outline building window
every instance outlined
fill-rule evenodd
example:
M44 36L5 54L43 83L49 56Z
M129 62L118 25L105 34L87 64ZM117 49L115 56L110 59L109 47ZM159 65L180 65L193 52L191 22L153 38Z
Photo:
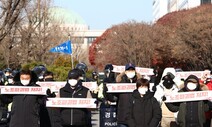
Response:
M211 0L201 0L201 4L206 4L211 3Z
M91 43L97 38L93 37L88 37L87 40L88 38L88 43Z

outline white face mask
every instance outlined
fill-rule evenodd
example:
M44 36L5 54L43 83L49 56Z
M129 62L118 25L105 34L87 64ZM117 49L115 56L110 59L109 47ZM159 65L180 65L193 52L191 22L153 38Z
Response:
M146 92L148 91L148 88L138 88L139 93L143 95L147 93Z
M76 85L78 81L79 80L73 79L69 79L68 82L70 85L71 86L73 87L76 86Z
M13 79L8 79L8 83L10 84L13 83Z
M30 80L21 80L22 85L26 86L27 85L30 83Z
M133 71L129 72L127 72L125 73L129 79L131 79L135 76L135 72Z
M187 85L187 88L190 90L194 90L195 88L196 90L197 84L189 82Z
M7 73L6 72L5 76L9 76L11 74Z

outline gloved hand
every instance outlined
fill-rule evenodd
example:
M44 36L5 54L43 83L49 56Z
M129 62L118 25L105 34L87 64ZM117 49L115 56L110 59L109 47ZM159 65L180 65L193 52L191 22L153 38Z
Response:
M175 77L171 72L167 72L167 76L168 74L173 80Z
M162 97L162 101L166 101L166 99L165 95L163 96Z
M51 92L51 90L49 89L46 90L47 97L52 98L56 97L56 96L55 92Z

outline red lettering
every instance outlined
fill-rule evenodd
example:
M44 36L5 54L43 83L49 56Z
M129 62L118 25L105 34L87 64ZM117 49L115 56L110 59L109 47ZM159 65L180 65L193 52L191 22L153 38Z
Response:
M79 104L89 104L90 102L90 100L81 100L80 99Z
M19 92L19 88L15 88L14 92L15 90L15 92Z

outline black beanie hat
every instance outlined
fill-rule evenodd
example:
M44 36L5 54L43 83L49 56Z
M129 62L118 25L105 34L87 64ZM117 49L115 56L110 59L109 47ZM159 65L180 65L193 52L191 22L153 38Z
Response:
M107 64L104 69L104 70L108 70L112 71L113 69L113 65L111 64Z
M68 79L78 79L80 76L80 70L78 69L74 69L70 71L69 71L68 75Z

